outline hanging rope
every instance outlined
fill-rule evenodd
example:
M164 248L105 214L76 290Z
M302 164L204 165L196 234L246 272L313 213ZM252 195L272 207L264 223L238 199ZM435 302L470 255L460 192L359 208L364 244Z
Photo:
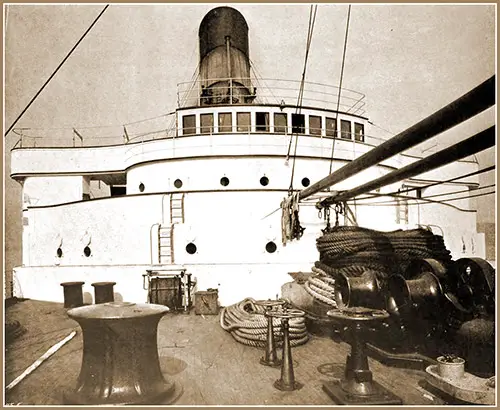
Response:
M6 136L29 108L38 96L48 84L56 74L73 52L83 40L100 18L105 11L106 11L109 6L108 3L103 9L73 47L46 81L30 101L14 121L9 127L3 136Z
M329 173L332 174L333 158L334 153L335 141L338 128L339 130L338 123L338 115L340 103L342 87L344 67L345 61L347 44L349 28L351 5L349 5L348 10L347 21L345 33L345 37L342 62L340 77L339 90L337 104L336 112L335 123L334 137L332 141L332 146L330 164Z
M300 225L299 214L299 192L296 193L283 199L280 205L282 210L282 216L281 220L282 224L282 242L285 247L287 242L294 239L298 239L302 236L305 229Z

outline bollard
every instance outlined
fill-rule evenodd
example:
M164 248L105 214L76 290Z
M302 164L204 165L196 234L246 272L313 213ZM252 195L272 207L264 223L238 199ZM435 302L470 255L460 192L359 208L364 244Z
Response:
M108 302L114 302L114 296L113 287L117 282L96 282L91 284L94 288L95 300L95 304L100 304Z
M366 342L363 334L369 331L369 327L377 322L387 319L389 315L386 311L359 307L354 307L341 310L329 310L327 315L341 322L347 329L349 337L348 342L351 346L351 354L347 356L343 380L323 383L323 389L337 404L360 405L379 405L402 404L401 399L375 381L370 370L366 353Z
M74 282L64 282L60 284L63 288L64 294L64 308L71 308L83 306L83 294L82 287L85 282L76 281Z
M157 330L159 321L169 309L165 306L150 304L138 304L127 302L110 302L102 304L80 307L68 311L68 316L77 321L82 329L83 337L83 353L81 369L75 389L63 395L65 404L96 405L170 404L179 398L182 393L179 384L164 380L160 367L157 344Z

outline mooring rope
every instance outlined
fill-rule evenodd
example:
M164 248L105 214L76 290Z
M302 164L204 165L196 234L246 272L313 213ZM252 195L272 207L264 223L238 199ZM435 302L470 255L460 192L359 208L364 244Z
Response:
M337 226L317 239L317 248L320 255L319 259L311 269L312 273L304 284L304 289L312 296L322 302L336 307L335 296L335 280L341 276L352 277L358 277L369 271L374 271L379 280L385 280L389 276L395 274L404 274L408 266L413 260L429 258L435 259L446 265L451 261L451 253L446 247L442 236L436 235L426 229L400 230L389 232L383 232L355 226Z
M242 301L230 306L223 308L220 313L220 324L223 329L229 332L235 340L243 344L254 347L265 348L267 343L267 333L268 319L264 315L265 309L263 306L256 304L254 299L247 298ZM304 317L294 317L289 320L289 337L291 346L297 346L306 343L309 339ZM281 327L281 320L277 318L272 319L275 342L278 347L282 345L283 337Z

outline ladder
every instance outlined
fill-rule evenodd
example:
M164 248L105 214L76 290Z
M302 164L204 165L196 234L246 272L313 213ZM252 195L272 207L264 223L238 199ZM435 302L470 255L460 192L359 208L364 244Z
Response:
M184 193L175 194L174 193L170 195L170 220L171 224L180 223L184 223Z
M158 230L158 260L160 265L170 265L174 264L174 230L175 224L180 224L184 223L184 193L172 193L170 196L170 225L164 225L160 224Z
M408 224L409 215L408 214L408 201L405 199L399 199L398 197L397 202L397 209L396 222L399 224Z
M158 259L160 265L169 264L173 264L174 262L173 242L174 224L170 224L172 225L166 226L160 225L158 231Z

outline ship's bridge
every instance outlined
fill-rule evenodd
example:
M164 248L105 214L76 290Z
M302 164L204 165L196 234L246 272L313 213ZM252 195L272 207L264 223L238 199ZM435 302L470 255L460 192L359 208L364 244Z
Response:
M319 83L271 79L263 79L258 82L263 85L257 93L257 87L253 88L252 100L246 96L242 98L238 90L240 81L234 86L231 78L218 81L219 85L207 90L202 86L206 80L179 84L177 97L179 108L177 112L178 136L185 136L197 134L240 133L262 133L301 134L365 142L365 95L352 90L344 89L340 93L339 88ZM256 79L243 79L241 81L256 84Z

